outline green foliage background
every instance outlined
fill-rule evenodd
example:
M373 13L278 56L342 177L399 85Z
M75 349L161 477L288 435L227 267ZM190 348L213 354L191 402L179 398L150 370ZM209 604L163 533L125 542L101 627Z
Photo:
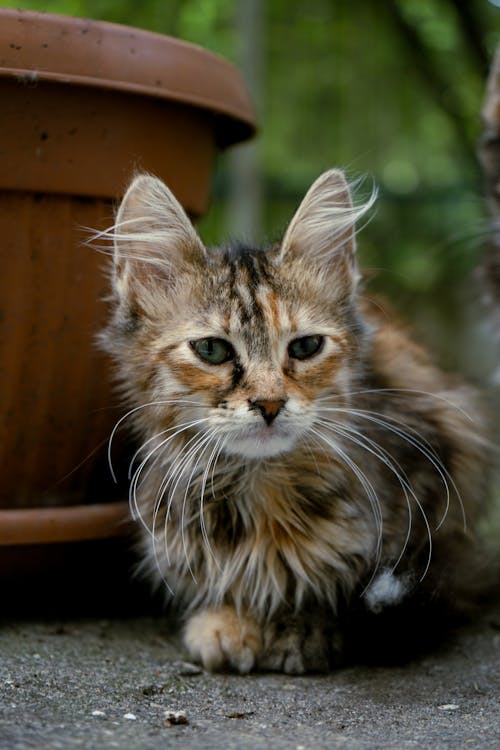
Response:
M265 201L263 224L257 232L263 238L277 236L312 180L325 168L340 164L354 176L366 173L365 190L375 181L380 189L378 209L359 239L363 264L377 271L372 286L389 294L393 302L415 318L423 336L438 341L444 360L454 363L464 358L457 344L457 328L462 328L464 300L486 225L480 173L475 156L475 145L480 133L480 112L488 66L498 39L500 7L490 0L261 0L263 85L259 98L261 128L258 149ZM2 5L70 14L128 24L178 36L213 50L239 63L243 41L236 23L237 0L15 0ZM226 233L227 159L222 156L215 180L213 208L200 227L207 242L218 242Z

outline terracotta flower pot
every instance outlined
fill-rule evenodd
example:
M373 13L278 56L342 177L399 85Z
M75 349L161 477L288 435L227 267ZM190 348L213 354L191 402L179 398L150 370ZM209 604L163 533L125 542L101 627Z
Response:
M90 527L95 521L96 537L117 534L116 522L125 517L125 503L117 501L106 467L106 438L120 413L110 385L109 363L94 345L95 334L104 321L107 284L103 268L108 259L82 246L85 235L81 227L103 228L112 222L113 206L135 169L148 170L165 179L193 218L206 211L216 151L253 135L255 119L244 84L233 65L198 47L163 36L118 25L32 12L0 9L0 86L2 106L0 121L0 229L2 261L0 277L0 397L1 423L0 545L72 540L93 537ZM43 508L37 521L34 508ZM87 511L78 506L92 504Z

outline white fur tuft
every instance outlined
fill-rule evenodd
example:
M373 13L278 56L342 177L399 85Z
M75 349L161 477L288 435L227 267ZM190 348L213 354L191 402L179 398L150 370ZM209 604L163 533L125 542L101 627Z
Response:
M407 578L403 577L397 578L391 570L385 570L378 575L365 593L365 598L369 609L375 613L382 611L385 607L392 606L399 604L409 591L410 584Z

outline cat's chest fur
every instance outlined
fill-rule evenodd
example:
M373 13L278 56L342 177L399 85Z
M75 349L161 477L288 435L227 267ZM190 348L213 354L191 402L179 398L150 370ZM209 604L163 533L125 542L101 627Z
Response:
M240 610L265 612L268 617L285 605L298 608L311 596L336 609L338 588L353 587L362 575L371 570L378 542L378 525L357 480L347 475L342 466L327 455L319 453L313 460L303 448L285 459L255 462L221 461L211 474L203 465L183 483L173 487L164 481L169 472L169 466L163 466L156 476L150 476L143 490L142 513L150 528L155 528L155 545L146 544L145 553L151 567L158 566L165 574L173 596L187 600L188 607L215 606L230 602ZM164 503L158 508L158 491L163 484Z

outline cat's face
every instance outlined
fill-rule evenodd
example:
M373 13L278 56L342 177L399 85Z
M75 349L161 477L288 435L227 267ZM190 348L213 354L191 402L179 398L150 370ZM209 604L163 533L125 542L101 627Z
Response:
M209 419L201 426L204 431L212 430L223 439L225 452L242 455L249 458L264 458L289 450L313 423L320 398L333 390L341 394L348 380L349 356L353 342L344 319L325 306L306 301L311 284L302 290L264 255L243 252L221 257L206 266L201 278L186 280L186 290L176 296L180 315L175 314L176 324L170 329L173 311L165 311L165 332L157 329L154 345L159 354L156 359L158 371L156 380L165 383L159 392L174 394L200 403L200 409L188 404L183 415Z
M137 380L129 387L139 404L165 400L165 413L179 425L192 424L197 434L207 437L207 447L248 458L268 458L290 450L305 437L317 418L324 399L332 395L341 396L349 390L356 345L354 298L356 280L353 229L355 214L343 176L338 172L329 172L316 183L305 198L281 244L266 252L240 247L205 250L180 206L162 184L150 177L138 178L128 191L117 218L115 287L119 296L118 330L129 361L128 376Z

